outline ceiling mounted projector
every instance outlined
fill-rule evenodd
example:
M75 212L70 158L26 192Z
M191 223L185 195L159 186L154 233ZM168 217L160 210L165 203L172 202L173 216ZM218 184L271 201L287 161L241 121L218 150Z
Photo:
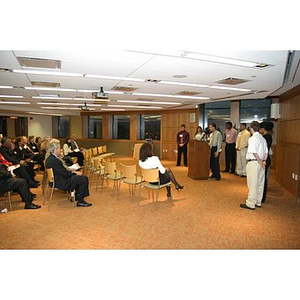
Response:
M92 93L92 97L95 99L108 99L108 93L105 93L103 89L103 87L101 87L100 90L100 92L94 92Z

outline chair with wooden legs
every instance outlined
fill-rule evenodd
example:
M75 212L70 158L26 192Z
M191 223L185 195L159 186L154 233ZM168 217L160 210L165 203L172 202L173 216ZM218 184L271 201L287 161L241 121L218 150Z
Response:
M54 190L58 188L55 187L55 183L53 169L51 168L47 168L46 171L47 176L47 180L48 184L46 185L46 189L44 195L44 199L43 204L47 203L45 202L48 201L49 203L48 209L50 212L50 208L52 201ZM75 196L75 189L72 191L67 191L68 195L68 200L72 202L74 206L75 207L76 207ZM49 190L50 188L50 195L48 199Z
M158 197L159 195L159 190L166 187L170 186L171 189L171 182L169 182L165 184L160 184L159 174L159 170L157 169L145 169L139 168L141 169L142 179L144 181L140 186L139 195L139 199L138 203L139 205L141 190L142 188L146 188L149 189L148 192L148 199L149 197L149 191L152 190L152 200L154 203L154 197L155 199L155 207L157 208ZM171 197L168 197L169 200L172 201ZM155 197L154 193L156 190L156 197ZM153 183L157 183L158 184L153 184Z
M135 194L136 190L136 186L142 183L142 177L137 175L137 169L136 164L132 165L125 165L121 163L120 164L120 173L122 178L120 184L120 188L122 183L128 184L129 189L129 193L131 196L133 201Z
M4 201L7 202L9 207L10 211L12 211L12 207L11 196L11 191L8 191L4 193L0 193L0 198L4 198L3 202Z

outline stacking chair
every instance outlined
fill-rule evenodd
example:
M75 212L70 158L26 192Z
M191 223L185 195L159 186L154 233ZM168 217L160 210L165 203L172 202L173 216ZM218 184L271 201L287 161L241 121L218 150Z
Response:
M43 204L47 203L45 202L48 201L49 203L48 209L50 212L50 206L51 204L54 191L56 189L55 184L53 169L51 168L47 168L46 170L48 185L47 183L46 189L44 195L44 199ZM75 188L70 194L68 191L68 200L72 202L74 206L75 207L76 207L75 196ZM49 189L51 189L50 193L50 197L48 199ZM52 184L52 188L51 186Z
M105 178L111 180L113 180L114 184L113 186L112 195L114 192L118 193L120 188L120 184L122 177L119 171L118 173L116 167L116 162L108 162L104 161L103 163L105 168Z
M141 189L144 188L148 188L146 189L152 190L152 201L154 201L154 193L156 190L156 195L155 200L156 204L154 205L157 207L158 198L159 192L159 190L168 186L171 186L171 182L164 184L160 184L159 173L159 169L142 169L141 167L142 180L146 183L142 183L140 186L139 195L139 200L140 200ZM157 185L155 184L150 184L153 183L157 183ZM172 200L171 197L168 199ZM148 193L148 198L149 196L149 191ZM138 202L139 205L139 201Z
M93 158L93 164L92 173L90 179L90 183L91 183L93 178L93 174L94 174L98 175L97 179L96 190L97 191L99 183L100 176L101 178L101 190L103 186L103 184L105 173L105 169L104 165L101 164L101 159L97 157L95 158Z
M5 199L3 200L7 202L8 202L9 208L11 212L12 210L11 195L11 191L8 191L4 193L0 193L0 197Z
M125 183L128 184L129 189L129 193L131 196L133 201L135 194L136 190L136 186L142 183L142 177L137 175L137 169L136 164L132 165L125 165L121 163L120 164L120 173L122 178L120 183L120 187L121 187L121 183Z
M104 145L102 147L102 156L103 154L106 158L110 158L111 162L113 158L113 156L116 154L112 152L107 152L107 147L108 146Z

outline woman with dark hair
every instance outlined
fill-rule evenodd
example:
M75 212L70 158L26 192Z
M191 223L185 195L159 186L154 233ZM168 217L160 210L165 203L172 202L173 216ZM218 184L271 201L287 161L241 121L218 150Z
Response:
M271 162L271 158L272 152L271 148L272 142L272 136L274 124L271 122L262 122L260 125L260 129L259 131L263 136L265 139L266 140L269 153L269 154L266 161L265 176L264 188L262 200L262 203L265 202L267 193L268 181L269 173Z
M203 130L201 126L198 126L196 130L195 137L196 140L201 140L206 141L206 134Z
M139 166L144 169L154 169L158 168L159 170L159 176L160 182L161 184L165 184L169 182L173 182L177 190L183 189L183 185L182 187L176 180L173 173L172 172L168 167L166 168L162 165L158 157L157 156L153 156L152 151L152 147L149 143L145 143L141 146L140 151L140 155ZM171 187L167 185L167 197L171 197Z
M84 157L82 153L82 152L79 151L77 152L71 149L71 139L69 136L68 139L67 137L63 146L63 153L65 157L69 156L70 157L77 157L77 161L79 165L80 166L82 167L83 165Z

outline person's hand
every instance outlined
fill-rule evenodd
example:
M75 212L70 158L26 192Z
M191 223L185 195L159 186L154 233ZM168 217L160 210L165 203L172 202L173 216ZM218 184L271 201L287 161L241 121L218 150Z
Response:
M216 158L219 156L219 152L215 152L214 155Z
M263 169L267 168L266 167L266 161L261 161L261 163L260 164Z
M83 175L83 173L79 171L75 171L76 176L77 175L81 175L79 176Z
M183 144L179 144L180 147L183 147L185 145Z

